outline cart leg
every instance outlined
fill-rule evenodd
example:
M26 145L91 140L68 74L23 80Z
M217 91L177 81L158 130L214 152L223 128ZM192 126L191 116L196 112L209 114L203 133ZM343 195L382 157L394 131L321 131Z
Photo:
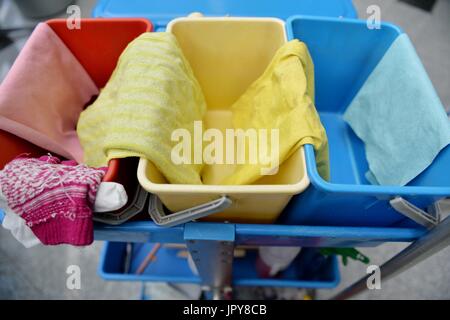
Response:
M231 289L232 270L235 235L234 224L211 224L189 223L185 225L184 236L188 249L201 279L201 284L204 288L206 297L212 299L223 299L228 297Z
M147 295L146 290L146 283L144 282L143 281L141 285L140 300L150 300L150 297Z
M439 224L422 237L414 242L402 251L382 265L380 268L381 275L383 280L389 279L431 256L449 245L450 245L450 216L449 216ZM367 275L332 298L333 299L347 299L367 289L367 280L371 275Z

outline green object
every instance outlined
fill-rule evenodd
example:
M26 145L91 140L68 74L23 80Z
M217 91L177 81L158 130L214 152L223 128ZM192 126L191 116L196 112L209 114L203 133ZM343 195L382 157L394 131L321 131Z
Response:
M367 264L370 262L370 259L366 256L354 248L323 248L319 250L321 254L326 256L331 255L338 255L342 257L342 261L344 265L345 266L346 266L348 262L348 258Z

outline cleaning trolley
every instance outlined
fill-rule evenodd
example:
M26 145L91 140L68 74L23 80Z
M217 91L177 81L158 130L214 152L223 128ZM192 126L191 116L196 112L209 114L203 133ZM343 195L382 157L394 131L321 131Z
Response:
M106 241L100 260L99 275L106 280L181 283L197 283L214 298L226 297L234 286L263 286L317 289L336 287L340 280L338 262L334 248L373 247L386 242L411 242L410 246L382 266L381 271L385 279L436 252L450 243L450 219L445 219L439 201L450 196L450 146L444 148L429 167L405 186L387 186L371 184L365 175L369 168L363 143L343 119L349 105L398 37L407 37L401 29L389 23L382 23L380 29L368 29L366 21L358 20L351 1L236 1L196 1L194 5L183 0L126 2L115 0L100 0L93 11L94 19L81 19L81 29L72 31L67 29L63 20L52 20L47 22L72 52L100 89L106 84L114 69L121 53L131 41L143 33L167 31L175 35L204 93L208 107L205 118L206 127L218 128L223 131L232 127L230 106L264 71L277 50L288 41L298 39L307 45L314 63L315 77L315 105L328 137L330 177L325 180L318 172L314 147L310 143L300 147L281 165L277 174L265 177L250 185L225 185L209 184L195 185L169 184L158 168L148 159L113 159L109 164L109 173L104 180L139 182L124 211L97 215L95 227L95 239ZM270 246L326 249L329 254L318 274L311 276L296 261L275 277L263 277L258 270L259 257L253 249ZM36 147L6 132L0 132L3 165L20 153L33 151ZM364 289L363 279L335 298L346 298ZM424 70L419 76L429 85L423 89L435 93ZM221 177L228 172L209 168L211 177ZM148 220L127 220L138 214L145 214ZM409 54L420 64L412 45ZM243 248L247 254L238 254Z

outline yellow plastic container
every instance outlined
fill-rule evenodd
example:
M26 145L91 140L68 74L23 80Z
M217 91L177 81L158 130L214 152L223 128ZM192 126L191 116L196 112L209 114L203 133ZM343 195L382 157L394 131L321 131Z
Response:
M232 114L229 108L264 71L278 49L287 41L284 22L274 18L224 18L188 17L175 19L169 23L167 30L175 35L202 88L208 107L204 122L206 129L215 128L223 131L227 128L232 128ZM218 213L208 216L206 220L252 223L272 223L278 217L293 195L300 193L308 187L309 181L306 170L303 146L281 165L277 174L265 176L252 185L215 185L210 183L228 174L225 166L215 165L204 167L204 185L192 185L168 184L164 177L150 161L141 158L138 169L138 179L143 188L157 196L168 209L174 212L190 208L227 196L231 203L229 207Z

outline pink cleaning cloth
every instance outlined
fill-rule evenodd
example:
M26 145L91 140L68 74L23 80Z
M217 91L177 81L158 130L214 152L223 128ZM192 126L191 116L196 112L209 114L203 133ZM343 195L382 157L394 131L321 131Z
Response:
M91 244L93 240L93 227L92 212L98 188L105 173L105 168L98 169L90 168L84 165L78 165L72 161L61 162L57 157L49 156L44 156L38 159L22 157L9 162L0 173L0 186L9 208L23 219L43 245L69 244L83 246Z
M16 60L0 87L0 129L9 132L26 140L44 149L70 159L74 159L79 163L83 162L83 151L76 133L76 126L80 113L98 92L98 88L79 62L52 29L46 23L39 23L35 29Z

